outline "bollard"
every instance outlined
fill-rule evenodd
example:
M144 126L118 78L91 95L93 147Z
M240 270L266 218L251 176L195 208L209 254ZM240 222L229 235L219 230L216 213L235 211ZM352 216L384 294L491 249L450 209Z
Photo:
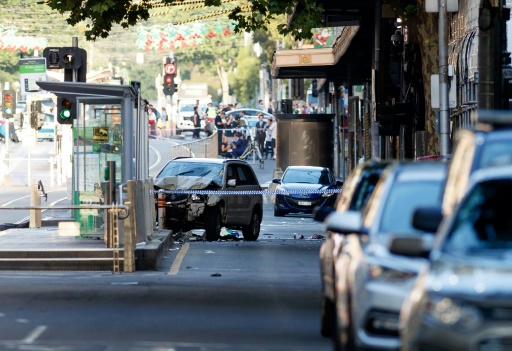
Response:
M166 202L165 197L165 193L159 190L158 195L158 217L159 229L167 229L165 225L165 208Z
M33 206L40 206L41 204L41 199L38 187L38 185L32 177L31 192L31 198L30 205ZM30 210L30 218L29 227L32 228L41 228L41 210Z

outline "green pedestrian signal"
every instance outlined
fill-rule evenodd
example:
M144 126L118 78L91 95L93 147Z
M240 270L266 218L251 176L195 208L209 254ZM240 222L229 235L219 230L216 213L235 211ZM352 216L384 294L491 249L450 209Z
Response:
M57 119L60 124L73 124L73 121L76 117L76 105L74 100L67 98L62 98L58 97L58 104Z

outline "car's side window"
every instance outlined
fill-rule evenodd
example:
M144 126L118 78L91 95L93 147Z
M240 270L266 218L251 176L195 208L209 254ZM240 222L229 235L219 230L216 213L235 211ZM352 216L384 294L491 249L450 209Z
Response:
M237 179L236 172L236 170L234 166L233 165L229 165L227 169L226 182L226 184L229 180L233 179Z
M238 176L237 185L249 185L249 181L247 175L247 171L244 166L239 165L238 167L237 165L237 174Z

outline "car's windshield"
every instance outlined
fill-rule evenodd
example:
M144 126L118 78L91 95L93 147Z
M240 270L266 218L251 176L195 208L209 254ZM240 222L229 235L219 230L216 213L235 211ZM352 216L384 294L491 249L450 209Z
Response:
M482 153L480 158L480 162L477 163L476 168L480 169L491 166L495 166L508 164L508 165L512 164L512 138L507 138L509 139L497 140L488 142L482 150Z
M380 178L381 170L376 171L363 174L361 179L354 192L350 205L349 209L352 210L361 211L363 207L366 203L369 197L372 193L376 185Z
M282 183L297 183L316 184L320 184L327 185L334 183L328 170L324 169L316 169L312 170L304 169L288 169L285 173L282 179Z
M379 227L379 232L411 232L416 230L412 226L412 213L415 208L425 206L439 206L439 204L442 188L442 181L419 181L406 181L398 182L392 187L385 203L384 208Z
M470 253L495 249L512 249L512 217L509 204L512 197L512 180L504 180L502 179L483 182L474 187L461 205L459 209L455 214L454 221L444 246L444 251L464 253Z
M205 177L213 180L220 185L222 182L223 168L224 170L223 164L206 163L194 162L186 162L174 161L167 164L165 168L158 174L157 178L163 178L171 176L192 176Z

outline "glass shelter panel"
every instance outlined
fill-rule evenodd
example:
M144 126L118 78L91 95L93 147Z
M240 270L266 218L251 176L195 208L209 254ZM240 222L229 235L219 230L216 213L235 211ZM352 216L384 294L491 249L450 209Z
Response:
M105 204L105 198L110 171L107 166L107 161L114 161L116 165L116 170L115 174L116 184L120 184L122 177L123 136L121 112L121 104L92 104L84 103L80 105L79 117L74 122L74 152L73 165L74 169L73 192L74 204L78 205L97 204ZM80 235L103 235L105 210L82 209L74 211L75 220L80 223Z

